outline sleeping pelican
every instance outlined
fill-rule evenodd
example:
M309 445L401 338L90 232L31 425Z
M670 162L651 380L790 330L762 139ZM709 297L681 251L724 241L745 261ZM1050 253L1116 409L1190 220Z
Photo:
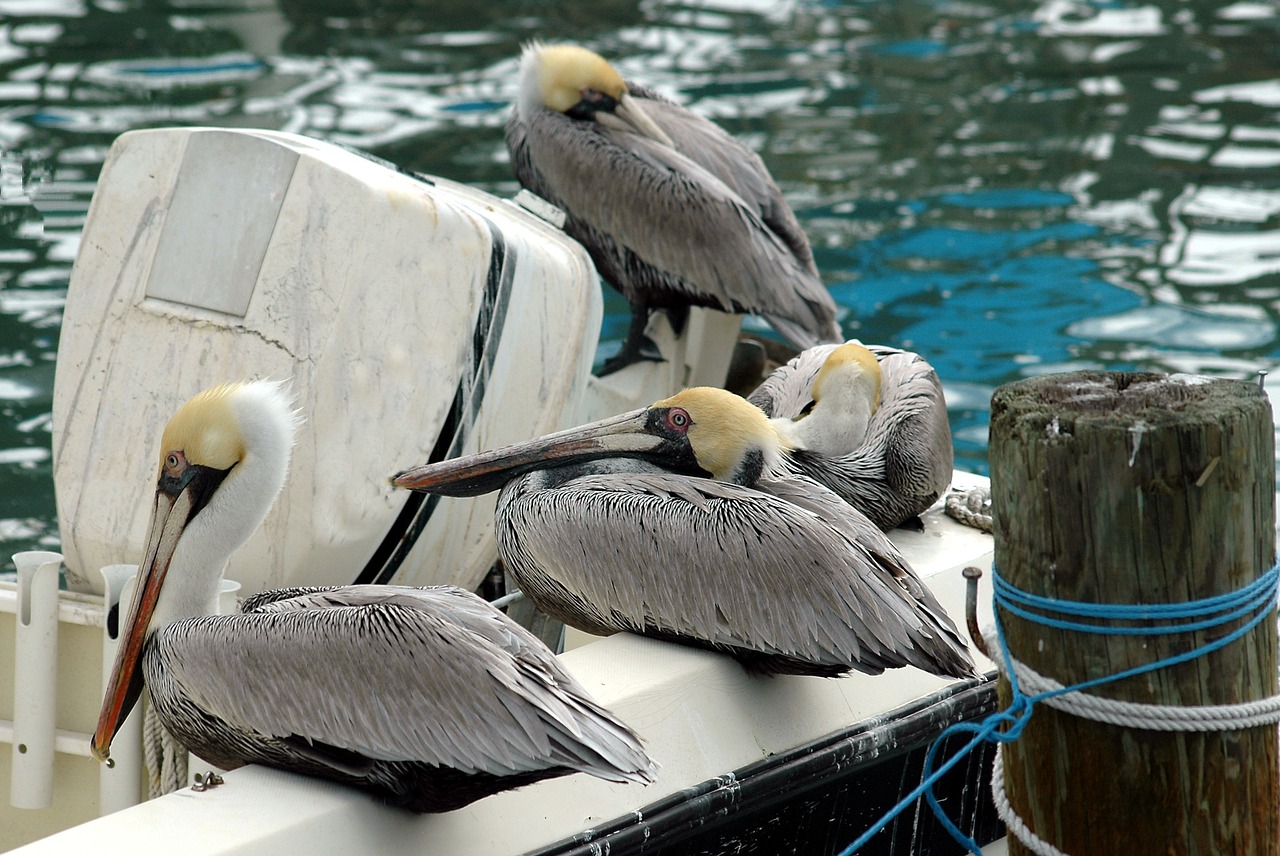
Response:
M632 322L621 352L601 372L613 371L643 356L644 332L650 310L695 305L765 316L777 331L801 348L842 339L833 301L819 277L807 237L760 158L713 123L623 78L604 58L579 46L530 44L521 56L519 95L505 130L507 143L519 183L566 211L565 230L588 250L600 274L623 293L632 306Z
M215 387L196 396L177 411L163 433L158 485L145 556L91 749L94 756L107 762L112 739L146 684L159 719L191 752L226 770L252 762L330 779L371 792L384 802L420 812L451 810L498 791L580 770L614 782L651 782L655 768L628 727L596 704L537 639L481 599L460 589L357 586L269 591L248 600L239 615L205 616L228 558L261 523L284 483L296 419L279 384L254 382Z
M864 517L818 483L780 470L787 442L762 412L731 392L694 387L644 409L514 446L407 470L394 479L398 486L450 495L474 495L501 488L495 520L500 553L525 594L545 612L587 632L605 634L625 630L729 653L753 671L835 676L853 669L873 674L908 664L945 676L972 676L975 667L953 623L886 536Z
M784 458L788 470L820 482L887 531L926 511L947 489L953 476L954 455L947 411L941 385L934 369L918 354L881 346L865 347L853 340L843 345L823 345L808 349L774 372L748 398L765 412L796 447Z

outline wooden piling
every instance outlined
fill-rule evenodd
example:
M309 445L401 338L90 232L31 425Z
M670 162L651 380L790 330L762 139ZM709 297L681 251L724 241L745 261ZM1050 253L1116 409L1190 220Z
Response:
M1013 586L1033 594L1092 603L1178 603L1233 592L1256 580L1275 562L1275 440L1269 402L1254 383L1135 373L1077 372L1034 378L1000 387L993 396L990 452L996 567ZM1039 837L1069 854L1191 854L1278 854L1279 793L1276 725L1238 731L1170 733L1106 725L1038 705L1021 738L1004 748L1006 790L1014 810ZM1241 639L1189 663L1094 688L1096 695L1148 704L1217 705L1261 699L1277 693L1276 620L1272 614ZM1177 654L1222 636L1245 621L1200 632L1155 637L1099 635L1056 630L1001 612L1010 652L1038 672L1068 685ZM1010 854L1030 852L1010 837Z

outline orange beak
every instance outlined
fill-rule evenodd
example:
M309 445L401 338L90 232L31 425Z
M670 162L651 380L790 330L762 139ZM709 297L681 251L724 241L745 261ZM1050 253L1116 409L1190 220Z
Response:
M174 497L158 489L156 494L153 514L146 541L146 551L129 609L127 624L121 623L120 642L111 677L108 683L97 727L91 742L91 754L98 760L111 765L109 754L111 742L140 696L143 683L141 664L143 651L154 610L177 544L192 513L194 499L191 491L184 489Z

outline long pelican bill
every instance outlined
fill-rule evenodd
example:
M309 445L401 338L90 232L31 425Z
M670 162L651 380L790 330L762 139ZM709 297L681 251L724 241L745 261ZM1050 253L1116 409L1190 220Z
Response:
M674 144L670 138L647 113L635 98L625 92L618 101L612 115L623 121L633 131L674 149ZM602 113L598 115L603 122L608 114Z
M143 683L141 659L148 628L176 546L198 500L193 489L189 487L172 496L162 489L156 491L153 513L146 540L146 549L127 617L122 612L120 619L119 645L111 677L108 682L96 730L91 741L91 754L98 760L111 766L109 754L111 742L139 698Z
M652 411L645 409L631 412L535 439L471 455L410 468L394 475L391 482L398 487L450 496L474 496L497 490L514 477L534 469L605 457L630 456L648 456L658 452L667 440L651 431Z

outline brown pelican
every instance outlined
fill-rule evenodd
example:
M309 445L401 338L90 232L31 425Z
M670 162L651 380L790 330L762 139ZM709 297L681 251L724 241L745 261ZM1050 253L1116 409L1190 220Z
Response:
M522 52L518 98L506 127L507 144L519 183L566 211L565 231L587 248L600 274L622 292L632 306L632 323L621 353L604 368L609 372L641 357L649 310L698 305L765 316L777 331L801 348L842 338L833 301L819 277L807 237L760 158L713 123L636 84L627 81L602 57L582 47L533 43Z
M748 398L765 412L797 447L784 459L788 468L830 488L884 530L893 529L926 510L947 490L953 476L954 456L948 417L941 385L934 369L918 354L881 346L865 347L853 340L843 345L822 345L806 350L773 373Z
M693 388L644 409L514 446L407 470L394 478L398 486L451 495L474 495L502 487L495 519L500 552L523 592L544 611L570 625L599 635L625 630L727 652L755 671L835 676L854 669L873 674L908 664L948 677L974 674L974 665L953 623L886 536L863 516L816 482L780 470L787 442L762 412L739 397L721 389Z
M495 792L580 770L614 782L651 781L655 769L629 728L596 704L538 640L481 599L460 589L359 586L269 591L248 600L239 615L204 615L228 558L261 523L284 482L296 420L279 384L255 382L214 387L180 407L164 431L158 485L144 562L92 745L93 756L106 762L112 739L146 684L159 719L191 752L226 770L253 762L334 780L371 792L380 800L416 811L449 811Z

